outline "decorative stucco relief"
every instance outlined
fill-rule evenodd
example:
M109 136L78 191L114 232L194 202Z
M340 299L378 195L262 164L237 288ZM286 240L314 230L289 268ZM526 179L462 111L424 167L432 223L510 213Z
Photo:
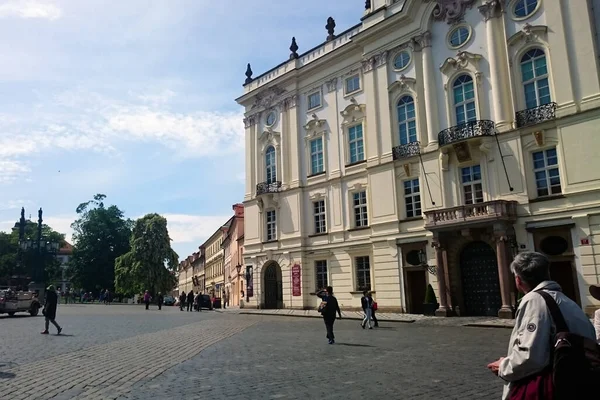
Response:
M406 75L401 75L398 80L394 82L388 87L388 91L391 93L408 91L412 92L416 92L416 79L409 77L404 76Z
M514 46L519 44L523 44L532 42L536 42L545 37L548 31L548 27L544 25L531 25L527 22L522 28L522 30L516 33L509 38L507 42L509 46Z
M481 83L482 73L479 69L479 61L483 58L481 54L476 54L465 51L458 52L456 57L448 57L440 67L440 70L448 79L454 76L457 72L465 70L472 73L476 79L478 84ZM443 86L447 91L447 83Z
M477 0L424 0L425 3L436 3L436 6L433 11L432 15L435 20L448 22L449 25L463 20L467 10L473 7Z

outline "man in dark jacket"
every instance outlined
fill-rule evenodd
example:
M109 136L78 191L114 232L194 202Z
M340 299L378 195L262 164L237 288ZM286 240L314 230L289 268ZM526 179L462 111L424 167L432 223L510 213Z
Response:
M45 317L45 330L40 333L43 334L49 334L49 323L51 322L57 329L58 336L61 333L62 329L55 321L56 314L58 301L58 297L54 286L50 285L46 290L45 299L45 304L42 312Z
M179 302L180 307L180 311L184 311L184 307L186 300L186 296L185 292L182 292L179 297L180 304Z
M188 312L192 312L193 310L194 297L194 293L191 289L187 296L187 310Z
M323 317L327 332L327 339L329 340L329 344L335 344L335 337L333 331L333 327L336 317L336 312L339 316L339 320L342 318L341 313L338 302L336 298L333 294L333 288L329 285L326 290L322 290L317 293L317 296L322 299L322 307L320 307Z
M156 301L157 301L158 309L161 310L164 301L164 297L161 292L159 292Z

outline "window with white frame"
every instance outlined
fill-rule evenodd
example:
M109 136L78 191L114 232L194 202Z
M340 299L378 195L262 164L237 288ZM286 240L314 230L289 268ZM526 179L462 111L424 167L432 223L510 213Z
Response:
M346 78L345 82L345 86L346 94L350 94L356 92L360 90L360 76L357 74L350 77Z
M323 142L323 138L319 137L314 139L310 141L310 163L311 161L310 170L310 175L313 175L324 172L324 159Z
M463 192L464 202L465 205L480 203L484 202L483 195L481 165L475 165L461 168L461 179Z
M327 233L326 224L326 219L325 200L321 199L313 202L313 208L314 224L315 234Z
M561 182L560 178L557 153L556 148L549 149L532 153L534 172L536 181L537 195L538 197L560 194L562 193Z
M407 95L402 97L397 104L397 110L399 129L399 136L400 144L403 145L417 141L416 120L415 106L414 99L410 96Z
M276 211L274 210L270 210L266 211L266 241L273 241L277 239L277 230Z
M421 201L420 194L419 179L414 179L410 180L404 181L404 193L406 216L408 218L420 217L422 212L421 207Z
M370 262L369 256L360 256L355 258L356 282L356 288L358 291L371 290Z
M277 173L276 156L276 152L274 146L269 146L266 151L265 155L266 181L269 184L273 183L277 181Z
M349 164L357 163L364 160L364 151L363 132L363 128L361 124L350 127L348 130L348 136L349 158Z
M316 291L324 289L328 286L328 268L326 260L319 260L315 262L316 284Z
M530 16L537 10L538 4L538 0L518 0L514 5L513 11L515 16L520 19L524 19Z
M353 203L354 219L354 226L358 228L359 227L368 227L368 219L367 200L366 191L360 191L352 194Z
M320 91L315 91L317 92L310 93L308 96L308 110L311 110L317 108L321 106L321 95Z
M545 52L537 48L526 52L521 59L521 71L526 107L528 109L537 107L551 102L547 61Z
M456 123L458 125L468 122L477 120L476 104L474 83L472 78L470 75L464 74L455 79L453 86L453 101L455 113Z

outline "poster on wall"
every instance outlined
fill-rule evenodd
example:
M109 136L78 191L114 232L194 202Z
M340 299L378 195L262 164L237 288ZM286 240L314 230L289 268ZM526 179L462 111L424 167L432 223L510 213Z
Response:
M292 266L292 295L295 296L301 296L301 268L299 264L296 264Z
M246 269L246 273L247 289L246 293L247 297L253 297L253 267L251 266L247 266Z

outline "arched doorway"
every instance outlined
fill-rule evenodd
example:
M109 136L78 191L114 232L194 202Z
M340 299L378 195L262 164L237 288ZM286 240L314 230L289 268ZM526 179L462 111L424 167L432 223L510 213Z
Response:
M476 241L467 245L462 251L460 255L460 264L462 289L464 304L466 309L463 315L472 316L492 316L497 317L502 304L496 254L490 245L481 241Z
M282 275L280 266L276 262L272 261L265 267L264 278L264 309L274 309L281 308L283 298L282 293Z

